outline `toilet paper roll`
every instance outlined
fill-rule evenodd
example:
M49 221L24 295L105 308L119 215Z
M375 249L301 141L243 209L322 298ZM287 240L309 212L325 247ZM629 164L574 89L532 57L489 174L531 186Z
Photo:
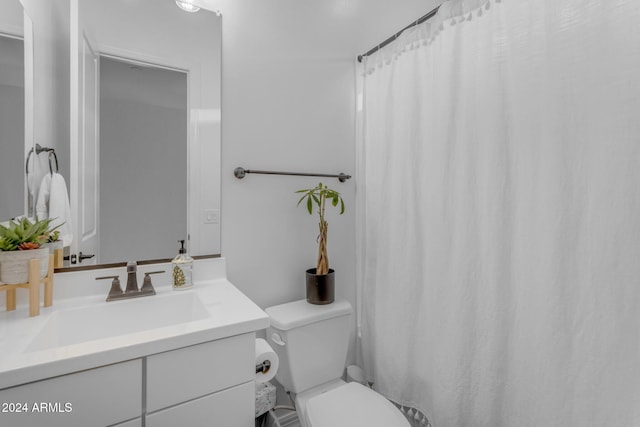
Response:
M279 360L277 355L270 345L263 339L255 339L255 353L256 375L255 379L256 383L264 383L274 378L277 372L279 364Z

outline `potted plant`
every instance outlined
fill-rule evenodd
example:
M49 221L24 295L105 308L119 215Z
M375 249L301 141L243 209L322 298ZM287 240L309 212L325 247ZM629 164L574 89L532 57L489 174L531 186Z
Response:
M313 209L316 205L319 219L318 254L316 267L306 270L306 282L307 302L314 304L328 304L334 301L335 297L335 274L334 270L329 268L329 263L327 253L327 240L328 224L325 218L325 207L328 200L334 208L339 206L340 212L338 213L343 214L345 210L344 202L339 192L329 188L320 182L317 187L297 191L296 193L304 193L297 203L298 207L305 199L308 213L313 215Z
M38 240L44 243L41 243L41 247L47 247L52 255L56 249L63 249L63 242L60 238L60 231L56 229L62 225L61 223L60 225L51 230L49 230L42 235Z
M29 279L29 260L34 259L40 259L40 277L45 277L48 270L49 248L40 246L48 240L55 229L49 229L51 219L30 221L27 217L19 220L11 220L7 226L0 225L0 282L6 284L26 283Z

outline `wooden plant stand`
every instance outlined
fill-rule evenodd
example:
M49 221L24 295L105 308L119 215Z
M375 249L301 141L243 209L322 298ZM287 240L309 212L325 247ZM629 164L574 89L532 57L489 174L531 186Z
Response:
M12 311L16 309L16 289L21 288L28 289L29 293L29 316L31 317L40 315L40 283L44 283L44 307L50 307L53 302L54 260L57 256L60 260L62 257L62 250L58 249L59 253L49 255L48 269L47 274L44 278L40 278L40 259L33 259L29 261L29 282L18 284L0 284L0 291L6 291L6 311Z
M54 254L54 268L63 268L64 264L63 249L55 249Z

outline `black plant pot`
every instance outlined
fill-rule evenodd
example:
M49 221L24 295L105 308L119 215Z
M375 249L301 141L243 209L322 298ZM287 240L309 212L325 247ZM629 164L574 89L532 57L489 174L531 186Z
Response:
M311 304L322 305L329 304L333 302L335 298L335 273L333 269L329 269L328 275L316 275L316 268L311 268L306 271L306 296L307 302Z

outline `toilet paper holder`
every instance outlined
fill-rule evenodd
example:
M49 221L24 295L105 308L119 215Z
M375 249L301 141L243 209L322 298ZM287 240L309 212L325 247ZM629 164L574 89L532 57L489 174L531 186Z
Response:
M271 367L271 362L268 360L266 360L261 363L256 365L256 373L260 373L261 372L266 374L269 370Z

